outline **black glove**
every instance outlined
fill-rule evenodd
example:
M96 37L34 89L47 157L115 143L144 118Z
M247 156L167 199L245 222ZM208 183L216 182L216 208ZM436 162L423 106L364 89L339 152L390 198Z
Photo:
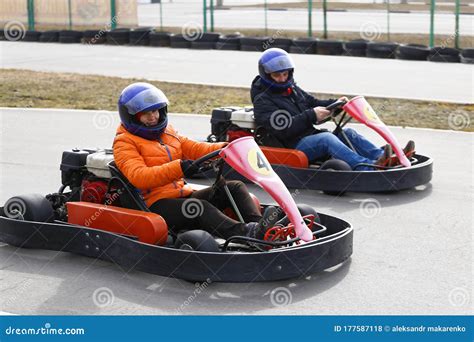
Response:
M193 165L194 160L181 160L181 168L185 178L188 178L193 176L199 169L199 168L197 165Z

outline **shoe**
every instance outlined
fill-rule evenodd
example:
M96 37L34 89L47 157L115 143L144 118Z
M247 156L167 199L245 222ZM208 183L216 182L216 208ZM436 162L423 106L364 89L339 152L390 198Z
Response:
M375 163L376 166L388 167L392 166L391 164L393 151L392 150L391 145L388 144L384 146L382 155Z
M415 153L415 143L413 140L409 140L407 144L403 149L403 151L407 158L411 158Z
M268 206L265 210L262 217L259 222L252 222L246 224L246 236L249 237L261 240L263 240L264 236L268 229L273 228L279 217L279 211L276 207L272 206Z

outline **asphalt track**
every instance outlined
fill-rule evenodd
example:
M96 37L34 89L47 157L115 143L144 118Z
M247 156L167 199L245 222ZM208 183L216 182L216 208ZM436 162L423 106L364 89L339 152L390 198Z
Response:
M473 133L392 127L393 131L402 143L411 137L416 140L418 152L434 158L434 174L431 184L406 191L388 194L348 194L337 199L312 190L300 190L296 198L297 202L310 204L322 212L339 216L355 225L354 254L348 262L338 267L306 278L277 282L244 284L212 283L196 295L196 284L133 271L125 273L116 265L66 253L20 249L0 244L0 311L16 314L68 315L73 314L266 314L339 315L343 314L472 315L472 306L473 152ZM45 194L56 191L60 184L59 165L62 151L76 147L110 147L118 121L117 115L111 112L21 109L0 109L0 204L13 195L33 192ZM172 114L170 121L181 133L202 140L209 132L209 117ZM382 140L363 126L357 125L358 130L380 144ZM250 189L265 202L271 200L254 185Z
M327 11L327 17L328 29L330 33L336 31L351 32L358 32L364 37L375 37L387 32L387 12L383 10L349 10L347 11ZM202 1L191 1L163 2L163 26L190 28L202 28L203 17L202 8ZM245 28L265 29L265 14L263 8L242 8L234 7L230 10L214 10L214 24L216 28L232 28L238 30ZM307 9L290 9L286 10L268 10L267 15L267 26L269 30L269 37L285 30L298 30L306 32L308 25L308 14ZM401 13L390 13L389 24L391 33L418 33L429 34L430 24L430 18L429 11L423 12ZM160 4L143 4L138 6L138 22L140 26L148 26L157 27L160 23ZM455 24L455 15L448 13L436 13L434 23L435 34L454 34ZM462 35L473 35L473 16L460 14L459 31ZM322 31L324 20L320 4L313 4L312 29ZM210 16L208 12L208 29L210 25ZM223 3L228 6L233 4L227 2Z
M143 78L152 80L245 87L249 88L252 81L258 71L256 66L261 53L255 52L181 49L120 46L92 46L77 44L72 45L0 41L0 67L5 68L14 68L40 71L67 72L110 76ZM474 77L474 68L470 64L392 60L355 57L291 54L296 64L295 78L304 89L320 93L374 96L380 97L442 101L462 103L474 103L473 85Z

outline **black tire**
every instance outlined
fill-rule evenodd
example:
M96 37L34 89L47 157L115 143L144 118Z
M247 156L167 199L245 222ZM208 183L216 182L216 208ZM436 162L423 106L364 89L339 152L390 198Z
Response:
M85 44L90 44L94 45L99 44L105 44L107 41L106 37L107 33L107 31L103 30L87 30L83 32L83 36L82 41Z
M106 36L107 44L114 45L124 45L129 44L130 40L130 29L122 28L113 30L107 32Z
M78 31L66 30L62 30L64 31L60 31L58 41L61 43L80 43L83 36L83 32Z
M364 57L366 56L367 44L370 42L364 39L356 39L358 40L354 40L347 42L344 43L344 51L343 55L348 56Z
M203 33L200 35L195 39L192 38L194 37L189 37L190 39L190 41L197 42L201 42L216 43L221 35L220 33L215 33L211 32L213 33Z
M216 43L214 42L206 42L198 41L195 41L191 42L191 48L194 49L199 49L203 50L210 49L215 49Z
M69 44L76 43L80 43L81 41L81 39L76 37L59 37L59 43L65 43Z
M16 196L9 199L5 204L3 210L6 217L18 219L23 219L27 221L40 222L52 222L54 219L54 211L50 202L41 194L28 194L26 195Z
M240 43L232 43L222 42L218 41L215 46L215 49L218 50L240 50Z
M320 170L344 171L352 171L351 167L345 162L341 160L337 159L331 159L321 164ZM346 192L342 191L323 191L323 193L333 196L340 196L344 194Z
M302 216L310 215L314 215L315 217L314 221L317 223L321 223L320 217L316 210L312 207L306 204L297 204L297 207L299 211ZM290 223L290 222L287 216L285 216L280 220L275 224L286 226ZM317 227L314 228L317 229Z
M428 58L429 61L437 62L458 63L460 62L460 52L458 49L443 47L433 47L430 51Z
M292 40L292 43L290 47L290 53L305 54L316 54L317 52L317 47L318 39L309 37L305 37L307 38L297 38Z
M427 46L418 44L409 44L405 45L400 45L397 50L396 53L396 59L411 60L427 60L427 58L430 52L430 50Z
M270 37L241 37L240 40L241 50L246 51L264 51L267 47L268 49L268 42L270 39Z
M343 41L339 40L319 40L317 44L317 54L326 55L342 55L344 51L343 46Z
M471 49L463 49L460 54L460 59L461 63L470 64L474 64L474 49L470 48Z
M170 37L170 46L173 48L190 48L191 43L186 37L181 34L177 34Z
M131 31L130 30L129 39L129 43L130 45L141 46L148 46L150 42L149 36L152 29L153 28L138 28Z
M75 37L82 38L84 34L80 31L70 30L63 30L59 32L59 37Z
M292 40L288 38L271 38L266 42L265 43L265 50L271 48L278 48L282 49L287 52L291 51L290 50L290 46L292 45Z
M205 231L201 230L192 230L184 233L178 234L175 243L175 248L180 249L185 249L198 251L211 252L219 252L219 245L212 236L212 235Z
M367 49L366 56L370 58L378 58L391 59L395 58L396 51L399 45L400 44L388 42L384 43L371 42L367 44Z
M39 38L39 42L48 42L46 43L53 42L58 42L59 38L59 31L54 31L46 31L42 32Z
M222 43L237 45L241 46L240 45L240 39L245 36L238 34L229 34L227 35L220 35L219 38L217 42Z
M26 31L25 34L24 38L21 40L31 42L35 42L39 41L39 37L40 38L42 32L36 31Z
M150 42L149 43L150 46L169 47L170 45L170 39L173 34L169 32L150 32L149 37Z

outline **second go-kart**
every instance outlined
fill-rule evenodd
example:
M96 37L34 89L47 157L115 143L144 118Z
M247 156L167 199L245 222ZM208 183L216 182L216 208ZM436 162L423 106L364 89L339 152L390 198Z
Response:
M343 127L353 118L374 130L391 146L400 162L399 166L391 167L381 167L373 165L375 170L370 171L358 169L363 166L372 166L367 164L360 164L353 169L348 164L341 160L334 159L314 161L310 163L303 152L293 149L283 148L273 139L267 139L269 135L264 127L257 127L253 115L252 108L227 107L219 108L213 110L211 121L211 133L206 139L211 142L231 141L243 136L253 136L276 172L288 188L304 188L322 191L329 194L341 194L345 192L393 192L411 188L428 183L432 179L433 160L426 156L415 153L407 158L403 152L396 138L380 119L365 98L359 95L348 102L337 101L326 108L332 111L330 119L337 125L332 133L341 133L342 137L350 148L357 152L345 135ZM225 176L230 179L246 180L242 175L227 167L224 171ZM212 171L208 171L207 177L213 177Z
M203 230L184 230L174 234L169 231L166 223L162 217L149 211L140 195L115 166L112 151L100 150L71 150L63 152L61 167L62 175L62 185L58 192L44 196L39 194L21 195L10 198L0 210L0 241L16 247L60 251L111 261L126 271L136 270L159 275L197 281L243 282L272 281L304 276L341 264L352 255L353 229L349 223L339 218L317 212L309 206L297 204L251 136L234 141L224 148L206 155L193 163L203 171L211 168L217 172L216 182L222 180L222 166L227 164L266 190L279 205L278 223L267 231L263 240L242 236L233 236L226 240L220 239ZM239 218L239 209L232 200L232 195L227 193L232 204L231 213ZM262 210L266 207L253 197Z

